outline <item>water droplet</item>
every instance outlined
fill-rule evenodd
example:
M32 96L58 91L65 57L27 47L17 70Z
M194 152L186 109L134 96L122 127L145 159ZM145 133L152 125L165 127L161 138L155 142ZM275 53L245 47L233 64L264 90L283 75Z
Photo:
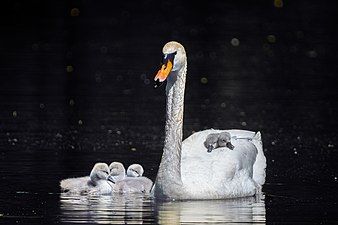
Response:
M231 40L231 44L234 46L239 46L240 43L239 39L235 38L234 38Z
M83 125L83 121L81 120L79 120L78 123L79 125Z
M337 181L338 179L335 175L334 180Z
M119 135L121 135L122 132L118 130L115 132Z
M137 148L133 147L129 150L134 151L136 151L136 149Z
M275 141L272 141L271 144L274 145L276 144Z
M328 144L329 149L330 148L333 148L335 146L332 144Z
M241 123L242 126L246 126L248 124L244 121L242 122Z

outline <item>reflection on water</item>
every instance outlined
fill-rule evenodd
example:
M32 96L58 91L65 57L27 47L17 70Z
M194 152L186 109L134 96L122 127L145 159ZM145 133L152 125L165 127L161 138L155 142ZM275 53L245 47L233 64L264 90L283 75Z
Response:
M85 222L89 223L112 224L143 224L143 218L147 216L151 213L151 201L141 195L130 195L126 196L122 195L110 196L69 196L65 194L61 194L60 200L61 216L61 222L83 223Z
M126 196L121 195L113 196L69 196L61 194L60 200L61 216L61 221L69 223L81 223L118 224L183 224L206 223L265 223L266 216L264 197L256 198L255 197L225 200L184 201L170 202L157 202L153 199L149 197L140 195L139 194Z

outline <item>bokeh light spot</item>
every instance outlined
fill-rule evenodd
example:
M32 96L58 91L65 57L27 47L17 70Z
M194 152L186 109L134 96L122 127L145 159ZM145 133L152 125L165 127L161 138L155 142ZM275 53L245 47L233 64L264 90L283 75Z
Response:
M235 38L231 39L231 44L236 47L239 46L240 42L239 39Z
M73 66L69 65L66 67L66 71L69 73L73 72L74 70Z
M200 81L202 84L207 84L208 83L208 79L206 77L202 77Z
M74 9L71 9L70 15L74 17L79 16L80 12L81 11L77 8L72 8Z
M268 42L271 43L275 43L276 42L276 38L275 35L268 35L267 38Z
M274 0L274 6L277 8L282 8L283 6L283 0Z
M13 111L12 114L13 117L16 118L18 114L17 111Z

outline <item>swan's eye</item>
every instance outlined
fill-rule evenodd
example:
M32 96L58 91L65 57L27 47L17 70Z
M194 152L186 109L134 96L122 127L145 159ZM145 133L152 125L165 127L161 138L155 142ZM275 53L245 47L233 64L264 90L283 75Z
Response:
M171 60L169 61L174 62L175 54L176 56L177 52L176 50L175 52L163 55L162 64L165 64L163 65L167 64L168 61Z

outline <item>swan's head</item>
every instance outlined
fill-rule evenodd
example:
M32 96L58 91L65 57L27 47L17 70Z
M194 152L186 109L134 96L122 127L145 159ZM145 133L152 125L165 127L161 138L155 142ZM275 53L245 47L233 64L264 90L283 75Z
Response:
M234 149L234 147L231 142L231 137L230 133L226 132L221 132L220 134L219 132L218 142L218 146L221 147L227 147L232 150Z
M112 162L109 166L110 171L110 175L113 176L118 176L123 174L124 176L125 172L125 168L123 164L119 162Z
M94 182L98 181L99 180L107 180L108 177L110 172L108 165L105 163L96 163L93 168L90 174L90 179Z
M133 164L129 166L127 170L127 176L132 177L140 177L142 176L144 172L143 167L139 164Z
M112 162L109 166L110 173L108 179L110 181L114 183L118 181L119 180L124 179L125 175L125 168L123 164L119 162Z
M178 71L185 66L186 62L186 53L184 48L180 43L173 41L172 41L165 44L162 51L163 55L163 58L161 67L154 79L155 83L154 86L155 88L159 86L169 77L171 72L174 71Z

